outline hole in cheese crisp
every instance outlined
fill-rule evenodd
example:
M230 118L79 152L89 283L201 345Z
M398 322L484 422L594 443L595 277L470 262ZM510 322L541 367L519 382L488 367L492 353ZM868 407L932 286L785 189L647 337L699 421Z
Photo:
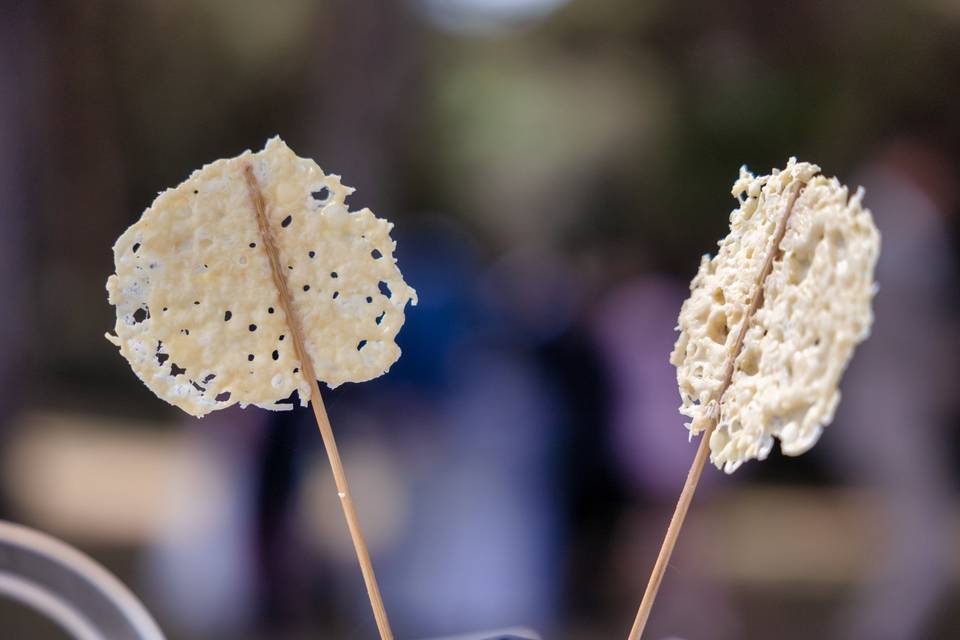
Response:
M287 267L292 304L303 325L305 344L320 380L331 386L367 380L383 374L401 354L394 340L403 323L405 306L416 301L415 293L403 280L393 257L392 225L366 209L350 212L345 201L352 191L335 176L326 176L313 161L297 157L282 141L273 138L262 151L212 163L195 172L186 183L162 193L135 224L120 237L114 247L116 273L108 281L109 300L117 310L116 336L109 336L138 375L158 396L196 416L235 404L289 409L288 399L296 394L304 404L309 400L309 388L290 352L278 347L288 329L288 319L282 311L244 177L244 166L251 165L260 187L281 263ZM380 292L380 282L388 285L389 297ZM164 307L164 313L152 315L148 309ZM355 347L366 340L362 355Z
M714 342L721 345L725 344L729 333L726 314L722 311L718 311L710 317L707 328L707 336Z
M759 370L759 354L756 348L749 348L742 354L739 364L740 370L747 375L751 376L757 374Z

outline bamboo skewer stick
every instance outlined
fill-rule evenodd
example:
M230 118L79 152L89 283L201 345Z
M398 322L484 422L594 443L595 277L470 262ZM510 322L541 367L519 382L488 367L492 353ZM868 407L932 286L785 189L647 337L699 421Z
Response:
M772 268L775 258L781 253L780 245L786 232L788 221L803 186L798 186L790 193L785 210L774 232L773 244L758 275L757 286L740 329L725 370L724 380L710 407L711 417L707 427L703 432L696 454L677 503L631 630L627 640L639 640L646 625L671 556L709 454L709 442L719 420L720 401L732 382L736 361L741 351L745 337L753 318L763 301L763 285Z
M266 214L266 202L250 164L244 166L244 175L248 190L256 211L259 230L270 262L273 278L279 294L280 304L288 321L294 348L304 376L310 385L312 407L333 474L340 502L360 567L381 639L393 640L393 635L382 599L368 550L355 509L335 439L323 401L312 361L305 347L301 322L293 307L286 279L286 273L281 267L277 247Z

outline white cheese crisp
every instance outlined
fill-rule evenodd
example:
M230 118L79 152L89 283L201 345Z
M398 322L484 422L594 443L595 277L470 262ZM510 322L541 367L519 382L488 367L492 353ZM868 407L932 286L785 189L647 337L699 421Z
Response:
M719 420L710 440L711 461L730 474L748 459L765 459L778 437L784 454L797 455L813 447L824 427L832 420L839 398L838 384L856 345L868 336L872 319L871 302L876 290L873 277L880 238L869 211L862 207L862 189L850 197L844 185L820 175L818 166L790 160L785 170L756 178L744 169L732 190L741 205L731 215L731 230L714 258L704 257L677 322L680 335L670 359L677 368L682 414L688 417L691 436L706 430L719 405ZM739 355L732 352L756 287L763 286L763 301L751 319ZM774 229L789 207L790 193L801 189L787 221L786 233L779 247L773 246ZM730 358L737 356L730 384L719 398ZM762 265L770 252L775 252L771 273L760 283Z
M266 203L266 212L286 275L294 309L301 319L306 346L319 379L331 386L368 380L384 373L401 355L394 340L403 323L406 303L416 304L416 292L404 282L393 257L392 224L365 209L351 213L344 201L354 190L341 184L339 176L325 174L313 160L299 158L276 136L259 152L216 161L193 173L185 182L160 194L136 224L127 229L114 246L116 273L107 280L109 302L116 307L115 335L108 335L144 383L161 398L196 416L237 404L284 410L291 405L280 403L297 390L303 405L310 399L310 387L302 374L257 224L257 215L244 176L244 166L251 165Z

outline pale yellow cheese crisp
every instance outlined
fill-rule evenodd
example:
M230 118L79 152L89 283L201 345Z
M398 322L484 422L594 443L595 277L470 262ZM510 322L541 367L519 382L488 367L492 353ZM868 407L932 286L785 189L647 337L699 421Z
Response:
M850 197L845 186L820 174L817 166L791 159L786 168L758 178L743 169L732 191L741 204L731 215L731 230L714 258L704 257L677 322L680 335L670 359L677 368L682 414L690 418L687 425L692 435L703 431L719 408L718 424L710 439L711 461L730 474L748 459L766 459L777 437L785 454L800 455L815 444L825 426L831 422L839 399L838 384L857 344L868 336L872 320L871 302L876 290L873 275L881 241L869 211L862 206L862 189ZM748 327L728 389L716 398L756 287L763 286L763 298ZM800 188L781 244L774 247L773 236L778 220L787 212L790 192ZM761 267L770 251L775 252L771 273L759 284Z
M161 398L196 416L236 404L278 409L291 407L281 402L297 391L302 405L310 399L310 388L303 376L257 224L256 212L244 176L244 167L250 163L261 189L295 312L301 318L306 346L319 379L331 386L368 380L385 373L401 354L394 340L403 323L406 303L416 304L416 292L405 283L393 257L392 224L365 209L350 212L344 200L353 192L335 175L326 175L314 161L298 157L276 136L261 151L214 162L193 173L185 182L160 194L137 222L123 233L114 246L116 273L107 280L109 302L116 307L115 335L108 336L144 383Z

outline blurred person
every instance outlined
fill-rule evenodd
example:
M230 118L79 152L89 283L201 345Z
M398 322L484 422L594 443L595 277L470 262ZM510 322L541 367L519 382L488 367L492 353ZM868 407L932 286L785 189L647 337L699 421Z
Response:
M614 575L624 577L623 598L617 598L621 626L629 623L629 607L637 606L687 472L695 454L697 441L691 442L682 427L675 370L668 360L677 336L675 328L680 307L689 292L683 284L665 276L651 273L630 278L607 293L592 313L592 331L602 351L613 385L611 447L618 471L627 480L634 500L643 508L629 511L619 526L611 559ZM697 567L689 548L681 543L671 563L670 579L662 586L650 625L650 634L679 633L690 637L735 638L740 634L724 591ZM708 470L701 480L698 494L707 493L721 478ZM705 538L695 530L696 520L691 520L683 536L692 541ZM689 603L694 600L703 615L689 616Z
M589 330L590 288L583 267L553 247L529 245L515 248L496 261L488 276L488 296L493 298L535 364L550 406L550 427L539 446L549 457L546 500L555 517L550 540L558 557L553 561L561 568L560 583L553 590L563 612L544 631L549 638L559 631L571 636L582 626L596 632L597 622L608 617L610 583L605 574L613 530L623 507L625 490L612 459L610 443L610 380L595 340Z
M262 430L268 426L262 412L256 409L244 410L235 407L210 414L200 425L194 418L183 421L184 436L191 442L189 455L169 482L164 502L160 507L164 514L161 528L153 534L143 560L147 588L167 631L183 633L187 637L240 637L258 623L258 571L255 541L256 503L255 498L257 453L260 443L267 438Z
M662 276L651 274L632 279L618 286L605 296L593 314L593 328L615 382L616 400L613 423L613 446L619 467L637 493L649 495L668 502L676 498L677 469L685 469L692 458L690 444L680 429L683 418L678 411L679 403L675 370L669 360L677 335L675 328L680 307L688 292L683 284Z
M465 236L450 224L434 224L400 233L405 271L420 295L421 305L411 311L401 339L405 353L392 372L358 406L373 402L383 414L381 424L407 442L392 449L403 458L404 477L411 487L409 515L401 543L384 563L383 581L393 600L399 628L409 628L407 635L436 635L497 626L527 625L544 631L554 624L559 573L556 493L554 488L552 439L558 416L558 399L535 359L535 339L524 331L516 300L507 292L507 277L515 282L537 270L529 263L519 270L500 262L488 272Z
M956 204L955 166L920 141L903 139L889 145L861 170L853 182L866 188L866 201L883 236L876 276L880 288L874 302L875 319L871 338L861 345L845 377L837 421L825 441L833 463L847 481L873 491L880 499L882 526L875 534L882 551L838 626L837 638L885 640L906 640L927 636L934 611L947 589L953 542L951 531L952 481L946 447L948 418L958 414L953 372L957 357L957 327L950 314L950 304L956 302L956 256L949 242L946 216Z

